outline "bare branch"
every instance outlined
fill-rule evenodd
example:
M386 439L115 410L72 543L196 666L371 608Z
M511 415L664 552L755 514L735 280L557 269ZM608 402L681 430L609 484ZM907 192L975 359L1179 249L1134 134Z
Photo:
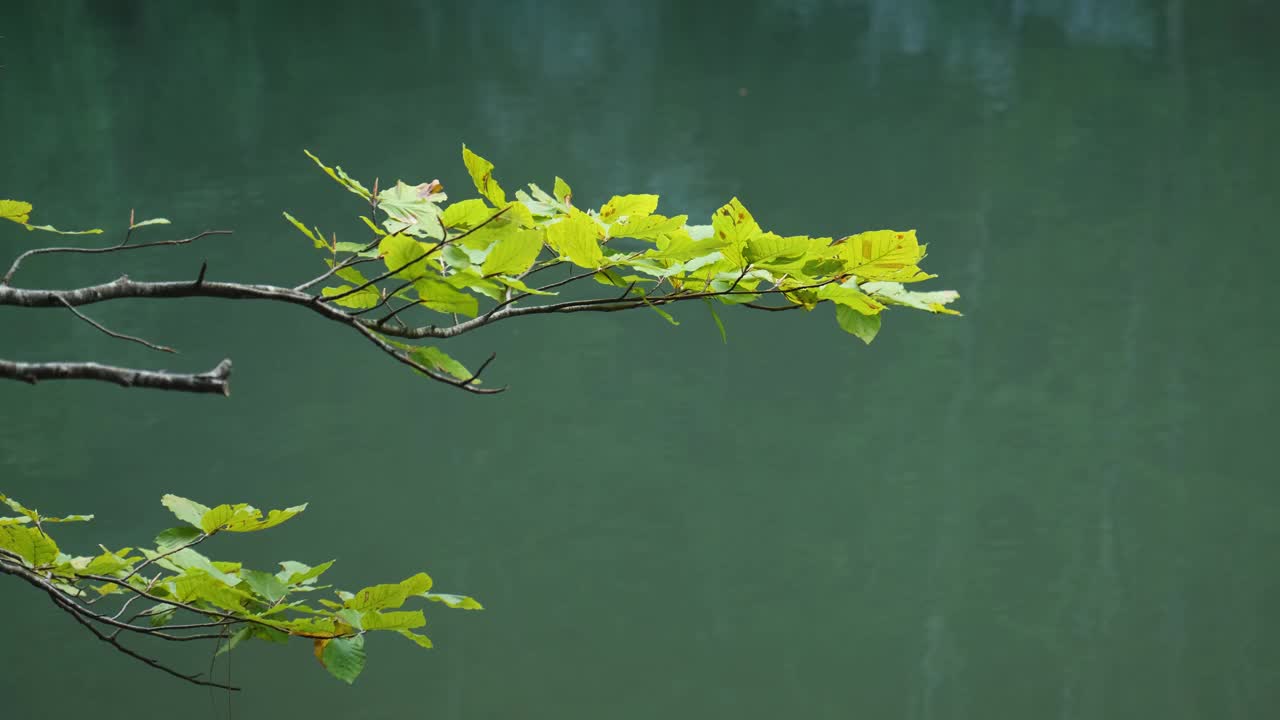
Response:
M231 230L208 230L191 237L175 240L157 241L133 245L127 245L128 237L120 244L104 247L89 248L81 247L47 247L28 250L17 257L4 276L0 280L0 286L7 286L26 258L36 255L58 253L93 254L102 254L142 249L163 246L185 245L208 236L225 235L233 234Z
M112 383L125 387L137 387L199 393L229 395L229 377L232 365L230 359L225 359L209 372L194 374L181 374L104 365L91 362L55 362L25 363L0 359L0 378L12 379L34 384L46 380L94 380Z

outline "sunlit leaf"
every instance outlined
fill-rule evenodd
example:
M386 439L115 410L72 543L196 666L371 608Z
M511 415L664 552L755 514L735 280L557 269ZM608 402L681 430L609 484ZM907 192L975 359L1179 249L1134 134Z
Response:
M609 227L609 236L614 237L622 237L646 240L656 240L664 234L673 233L683 228L688 219L686 215L679 215L669 218L659 215L632 216L624 221L615 223Z
M540 230L513 230L499 238L489 252L480 271L487 277L495 275L522 275L532 266L542 249L544 232Z
M298 230L312 241L315 248L320 249L329 249L328 243L323 237L319 236L289 213L285 212L283 214L284 218L297 228Z
M374 585L360 590L344 604L346 608L361 611L392 609L399 608L408 597L425 593L432 587L432 579L425 573L419 573L399 583Z
M131 224L130 229L134 229L147 226L165 224L170 224L170 220L163 218L153 218L144 220Z
M4 199L0 199L0 218L24 225L28 222L33 207L29 202Z
M604 256L600 247L596 224L590 217L578 210L573 210L567 218L547 227L547 243L569 261L581 267L595 269L603 264Z
M601 208L600 215L601 220L607 223L612 223L623 217L637 217L649 215L655 211L659 200L658 195L644 194L635 194L631 195L614 196Z
M324 287L321 291L322 297L330 297L341 296L332 302L345 307L357 309L366 309L376 307L382 300L379 290L373 286L364 287L358 291L347 294L357 286L345 285L334 287Z
M494 212L483 199L469 199L453 203L446 207L443 213L443 222L449 228L460 228L467 229L477 226L490 218Z
M47 565L55 562L59 553L58 547L53 540L38 528L14 524L0 526L0 549L6 550L16 555L33 567Z
M877 280L901 282L916 282L936 277L923 271L916 265L923 259L925 248L917 242L915 230L902 231L880 230L866 232L848 237L835 246L837 256L845 262L844 272L855 276L860 280Z
M555 178L553 191L555 199L566 205L571 205L572 201L572 191L568 183L558 176Z
M399 181L392 188L381 190L378 196L379 206L389 217L382 223L389 233L406 233L417 237L444 238L443 213L439 205L448 197L442 192L438 192L441 184L437 181L411 186Z
M320 159L305 149L304 153L332 178L350 191L360 196L366 200L370 198L371 194L363 185L351 178L343 171L341 167L335 167L331 168L323 164Z
M507 200L504 191L492 176L494 165L470 150L464 144L463 149L464 163L478 192L496 207L500 208L507 205Z

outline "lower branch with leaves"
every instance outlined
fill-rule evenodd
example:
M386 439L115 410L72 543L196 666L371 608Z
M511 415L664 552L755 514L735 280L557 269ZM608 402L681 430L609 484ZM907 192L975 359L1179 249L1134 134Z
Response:
M365 666L365 636L372 631L391 631L426 649L432 646L430 639L416 630L426 625L423 611L400 609L413 597L452 607L478 611L482 606L471 597L432 592L432 578L421 572L397 583L375 585L353 592L333 590L333 599L319 596L332 586L317 584L334 561L312 566L286 560L275 573L245 568L241 563L213 560L193 548L217 534L255 532L277 526L304 511L305 505L264 513L246 504L208 506L174 495L163 496L162 503L184 524L159 532L152 546L112 550L100 545L100 555L76 556L63 553L47 527L59 523L91 520L93 515L46 516L0 493L0 501L18 515L0 518L0 574L12 576L46 593L53 603L100 640L142 663L193 684L238 690L200 674L181 672L127 645L124 638L132 636L172 642L210 642L220 655L251 639L282 643L298 637L312 642L315 657L334 676L351 684Z

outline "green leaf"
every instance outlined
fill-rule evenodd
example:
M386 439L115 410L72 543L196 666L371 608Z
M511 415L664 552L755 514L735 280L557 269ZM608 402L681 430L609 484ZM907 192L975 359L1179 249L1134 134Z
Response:
M59 550L55 542L38 528L13 524L11 525L0 525L0 548L15 554L33 568L54 563L58 559Z
M363 636L358 635L350 638L338 638L330 640L324 645L321 658L322 664L333 676L349 684L353 683L360 674L364 668L366 659Z
M461 381L471 380L473 375L464 365L437 348L432 346L417 346L410 353L411 357L420 364L437 371L443 372ZM473 384L479 384L478 380Z
M336 276L354 285L365 285L368 281L366 277L353 267L345 267L338 269L335 273Z
M879 331L882 319L879 314L871 315L864 314L846 305L836 304L835 309L837 321L841 328L847 332L854 335L869 345L873 340Z
M519 279L512 277L502 276L500 275L494 278L498 282L522 293L541 296L553 296L559 293L536 289L529 286Z
M158 550L163 553L191 543L204 534L198 527L182 526L168 529L160 533L155 539Z
M383 584L367 587L355 593L353 597L345 602L345 608L361 611L391 609L399 608L408 597L426 593L432 585L432 579L425 573L419 573L397 584Z
M282 569L276 576L288 585L313 584L317 578L333 565L335 561L332 560L313 567L294 561L286 561L279 563Z
M431 640L424 635L414 633L406 629L404 629L395 631L400 635L410 640L422 648L429 649L433 647Z
M322 297L342 296L332 302L340 306L358 309L366 309L375 307L381 302L382 298L377 288L371 285L348 295L343 295L356 287L344 284L336 287L324 287L321 291Z
M571 205L572 197L572 191L568 183L561 178L557 176L554 182L553 194L556 200L566 205Z
M431 278L424 277L413 281L413 287L423 304L430 309L445 313L458 313L473 318L478 312L478 301L475 296L460 291L445 282Z
M442 603L451 608L457 609L474 610L483 610L482 605L471 597L453 594L437 593L426 593L421 595L430 601Z
M505 193L498 183L492 176L494 165L470 150L464 144L463 149L464 163L478 192L497 208L501 208L507 205Z
M216 531L239 532L250 532L264 530L280 524L305 511L307 504L290 507L283 510L271 510L264 519L260 510L246 504L228 505L223 504L210 510L201 518L201 528L209 534Z
M721 336L723 344L727 344L727 335L725 327L713 303L707 298L706 303L709 309Z
M489 251L480 272L486 277L496 275L520 275L529 270L542 250L544 230L513 230L501 236Z
M410 186L399 180L396 185L379 193L379 206L389 217L382 223L389 233L406 233L419 237L444 238L443 212L438 204L446 199L446 195L439 191L440 185L438 181Z
M631 217L624 221L618 222L610 226L608 232L611 237L623 237L647 240L656 240L663 235L676 232L685 226L687 219L686 214L668 218L658 214L645 216Z
M748 240L743 251L743 256L746 261L753 264L763 264L767 263L776 264L798 260L806 255L810 249L810 239L804 236L782 237L772 233L764 233Z
M829 300L837 304L851 308L865 315L874 315L883 310L885 306L862 292L856 288L832 283L823 286L817 290L816 297L821 300Z
M244 603L250 599L249 595L232 587L220 580L199 569L190 569L172 580L175 598L181 602L203 601L227 611L243 612L245 608Z
M33 207L29 202L4 199L0 199L0 219L5 219L19 224L26 225Z
M170 220L163 218L153 218L133 223L130 227L130 229L134 229L147 226L165 224L170 224Z
M28 224L24 226L30 231L36 230L65 235L101 234L104 231L101 229L93 229L78 231L68 231L60 230L50 225L45 225L37 226Z
M470 229L488 220L494 213L483 199L469 199L454 203L445 208L443 215L443 222L449 228L459 228Z
M273 603L278 601L288 594L288 586L276 576L265 572L253 570L242 570L239 575L249 587L254 592Z
M421 610L413 611L394 611L390 612L368 611L362 614L360 620L360 627L367 631L380 630L406 630L425 626L425 619Z
M352 192L367 200L372 195L363 185L351 178L339 167L330 168L322 163L319 158L308 151L304 149L304 153L332 178Z
M623 217L637 217L649 215L655 211L659 200L658 195L637 194L635 195L614 196L601 208L600 215L601 220L607 223L612 223Z
M167 494L162 497L161 503L167 508L179 519L199 528L203 517L208 512L209 508L197 502L171 494Z
M286 220L295 226L298 230L312 241L315 248L320 249L329 249L329 243L321 236L317 236L312 230L288 213L284 211L283 215Z
M562 256L567 258L574 264L584 268L597 269L603 264L604 257L600 246L595 222L583 212L574 209L567 218L549 226L547 230L547 242Z
M437 274L429 268L425 255L436 246L432 244L422 243L408 236L400 234L391 234L382 238L378 247L379 254L384 260L388 272L395 270L395 277L407 280Z

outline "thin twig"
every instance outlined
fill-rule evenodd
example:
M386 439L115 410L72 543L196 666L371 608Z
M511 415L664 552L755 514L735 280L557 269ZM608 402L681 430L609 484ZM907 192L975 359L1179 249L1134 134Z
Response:
M139 337L127 335L115 332L105 327L81 312L63 298L59 298L64 306L82 320L89 324L103 333L111 337L137 343L154 350L167 353L177 353L178 351L171 347L155 344Z
M206 230L194 236L182 239L174 240L156 241L134 245L119 244L105 247L88 248L82 247L47 247L28 250L17 257L4 276L0 280L0 286L7 286L25 259L34 255L55 253L102 254L164 246L184 245L209 236L233 234L231 230Z

